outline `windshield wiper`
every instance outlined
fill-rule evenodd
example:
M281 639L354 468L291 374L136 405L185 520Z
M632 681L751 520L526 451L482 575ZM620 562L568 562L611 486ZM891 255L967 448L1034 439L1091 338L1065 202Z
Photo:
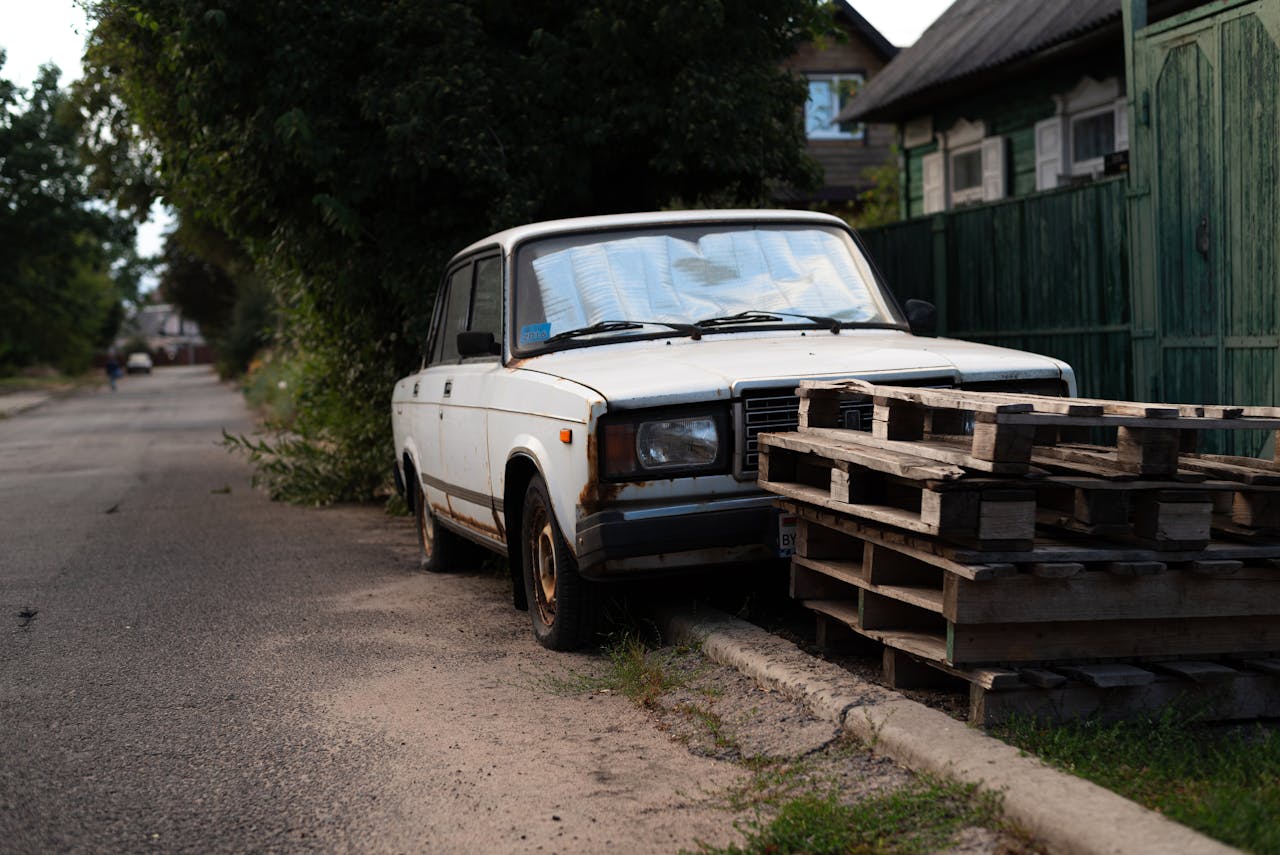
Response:
M776 311L746 311L731 315L704 319L696 322L696 326L704 328L750 323L758 323L778 321L785 317L801 318L826 327L834 334L839 334L842 322L831 317Z
M593 334L638 329L648 325L663 326L686 334L695 340L700 340L703 331L697 326L690 324L646 321L606 320L583 327L569 330L554 335L546 339L542 344L547 344Z
M782 318L776 315L757 311L745 311L732 315L709 318L697 321L695 325L701 328L712 328L721 326L778 321Z

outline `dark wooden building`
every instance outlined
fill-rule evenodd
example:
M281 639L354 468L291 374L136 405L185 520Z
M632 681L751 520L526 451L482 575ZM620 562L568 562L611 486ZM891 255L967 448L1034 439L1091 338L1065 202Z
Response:
M845 0L836 0L836 22L846 36L843 40L827 39L805 44L784 66L807 79L810 89L804 117L809 152L824 170L824 182L817 191L805 194L791 193L783 199L787 204L824 203L840 206L851 202L870 185L866 172L887 162L892 155L893 130L891 126L852 121L841 122L836 118L861 88L879 73L899 51Z

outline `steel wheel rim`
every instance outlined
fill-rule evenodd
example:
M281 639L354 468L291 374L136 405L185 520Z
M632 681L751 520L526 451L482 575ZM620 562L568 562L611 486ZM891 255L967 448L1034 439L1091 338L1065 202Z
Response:
M530 535L529 544L532 567L534 597L539 616L545 626L554 625L556 610L556 586L557 574L554 535L550 521L545 513L539 513Z

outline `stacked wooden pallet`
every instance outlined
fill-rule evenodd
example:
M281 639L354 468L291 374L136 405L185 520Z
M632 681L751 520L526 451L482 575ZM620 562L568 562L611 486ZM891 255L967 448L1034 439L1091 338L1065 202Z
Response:
M791 593L817 614L820 642L850 632L884 643L886 677L896 686L920 685L943 674L970 682L972 717L990 723L1015 712L1062 717L1093 713L1128 716L1181 698L1207 717L1230 718L1280 715L1280 468L1275 460L1198 454L1197 437L1205 430L1276 430L1280 411L1262 408L1174 406L844 383L802 383L799 431L761 436L760 481L798 521ZM852 396L874 400L871 432L842 429L839 402ZM1082 430L1115 429L1114 445L1074 443Z

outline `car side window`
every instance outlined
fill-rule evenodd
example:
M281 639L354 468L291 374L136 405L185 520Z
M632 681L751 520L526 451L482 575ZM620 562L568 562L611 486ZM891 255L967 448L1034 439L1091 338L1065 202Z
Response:
M457 361L459 357L457 346L457 334L466 329L471 293L471 282L472 264L466 264L454 271L449 278L445 298L444 310L437 333L432 361L433 364L448 361Z
M502 273L500 256L493 256L476 261L475 276L470 323L468 329L472 331L493 333L497 342L502 340Z

